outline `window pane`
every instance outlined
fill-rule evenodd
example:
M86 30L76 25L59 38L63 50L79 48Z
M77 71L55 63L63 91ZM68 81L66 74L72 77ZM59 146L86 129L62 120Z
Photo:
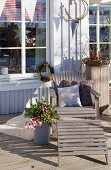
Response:
M20 20L21 18L21 0L7 0L2 12L1 17L0 15L0 20L9 20L7 21L16 20Z
M0 67L8 67L8 71L9 75L11 73L21 73L21 50L15 49L1 49L0 52Z
M105 26L101 27L100 28L100 42L109 42L110 40L111 34L110 36L111 28L107 26L103 27Z
M36 70L38 64L43 63L41 62L46 61L46 49L27 49L26 52L26 71L27 73L31 73L36 72L37 68Z
M34 14L33 21L46 21L46 0L37 0L37 2ZM30 18L27 11L25 11L25 13L26 21L30 21Z
M110 19L111 21L110 17L111 19L111 8L109 7L100 7L100 24L110 24Z
M97 8L95 7L89 7L89 24L96 24L96 20L97 12Z
M89 30L90 42L96 42L96 27L94 26L90 26Z
M34 46L39 47L45 47L46 45L46 24L40 23L35 23L29 22L31 23L26 23L26 46L29 47L36 47Z
M6 22L8 23L2 22L0 24L0 47L17 47L21 45L21 25L20 23L16 23L12 22L13 23Z
M90 56L91 56L95 53L97 53L97 44L90 44Z
M111 44L101 44L100 46L100 50L102 54L102 58L105 59L107 58L108 60L110 58L111 60Z

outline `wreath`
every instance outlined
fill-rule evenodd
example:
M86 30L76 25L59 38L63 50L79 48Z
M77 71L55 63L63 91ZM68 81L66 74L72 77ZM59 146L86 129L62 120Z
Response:
M48 62L44 62L44 63L38 65L37 71L38 75L38 77L41 81L48 82L48 81L52 80L52 75L50 75L54 73L54 69ZM48 76L43 76L42 73L43 70L45 69L48 68Z

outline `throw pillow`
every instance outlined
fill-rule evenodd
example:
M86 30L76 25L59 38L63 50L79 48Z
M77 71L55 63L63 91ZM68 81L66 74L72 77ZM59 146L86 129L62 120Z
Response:
M81 81L80 84L79 89L80 99L82 106L92 106L93 105L92 98L90 93L90 89L93 85L91 81Z
M59 106L62 107L71 107L82 106L80 101L79 92L79 84L75 85L70 87L58 88L58 92Z
M64 80L62 80L59 85L60 88L66 87L70 87L71 85L70 81Z

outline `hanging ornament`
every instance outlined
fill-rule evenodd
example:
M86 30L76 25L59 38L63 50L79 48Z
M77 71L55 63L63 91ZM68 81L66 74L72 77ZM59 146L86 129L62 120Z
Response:
M33 20L33 18L36 6L37 2L37 0L23 0L24 5L31 20L32 22Z
M72 35L73 38L74 34L76 31L78 27L79 22L75 21L76 20L72 20L71 23Z
M69 19L74 21L78 23L80 21L78 20L84 19L88 12L88 4L86 0L81 0L82 3L84 8L83 14L79 17L77 17L73 18L67 10L65 7L65 12Z
M7 0L0 0L0 17L2 13Z

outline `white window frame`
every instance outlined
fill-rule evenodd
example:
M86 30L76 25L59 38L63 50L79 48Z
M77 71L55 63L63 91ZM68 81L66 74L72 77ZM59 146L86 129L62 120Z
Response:
M37 77L37 74L35 73L26 73L26 49L27 49L29 48L25 46L25 22L26 24L25 19L25 9L23 1L21 0L21 21L17 21L15 22L20 22L21 24L21 32L22 36L21 41L21 47L17 48L19 47L12 48L15 49L21 49L21 74L16 74L0 75L1 80L2 79L11 79L9 80L13 79L26 78L26 79L28 78ZM47 4L46 2L46 61L50 62L52 64L51 58L53 58L50 56L53 56L53 52L52 48L51 39L52 32L50 26L50 22L52 22L52 18L51 16L52 10L49 9L52 9L52 4L53 4L52 0L46 0ZM10 49L10 47L8 48L0 48L1 49ZM7 22L3 20L1 21L0 22ZM36 49L41 47L35 47ZM34 50L34 47L33 48Z
M100 44L111 44L111 42L102 42L104 43L100 42L99 36L100 38L100 29L99 31L100 26L104 26L104 24L100 24L99 17L99 8L102 7L110 7L111 9L111 5L103 4L89 4L89 7L97 7L97 20L96 24L90 24L89 22L89 28L91 26L95 26L96 28L96 42L91 43L93 42L89 42L89 46L91 44L96 44L97 46L97 52L101 51L100 50ZM107 25L111 27L111 23L109 24ZM111 61L111 58L110 59Z

